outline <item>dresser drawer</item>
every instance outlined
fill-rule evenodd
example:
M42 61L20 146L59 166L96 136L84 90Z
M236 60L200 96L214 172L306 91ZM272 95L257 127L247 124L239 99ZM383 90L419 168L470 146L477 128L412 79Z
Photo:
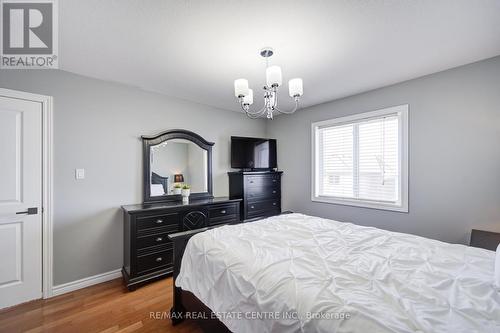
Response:
M245 179L245 185L249 188L255 187L272 186L277 186L280 182L280 176L278 175L254 175L252 176L246 176Z
M273 208L268 210L254 211L249 211L247 215L247 219L260 218L268 217L270 216L277 215L281 214L281 209L277 208Z
M235 215L238 213L238 209L237 205L225 205L221 206L214 206L209 208L209 217L210 219L215 218L227 217L228 216Z
M276 200L269 200L253 202L249 202L247 205L247 210L249 214L256 212L269 211L269 210L280 209L280 202L277 198Z
M171 214L154 215L148 216L139 216L136 218L137 226L138 231L146 229L165 227L166 226L178 225L179 218L177 213L173 213Z
M173 265L173 252L172 248L167 250L161 251L149 254L143 255L137 257L137 270L139 274L152 270L154 270Z
M248 188L247 193L247 200L249 201L253 201L266 199L270 199L279 198L280 194L280 189L279 184L275 186L251 187Z
M154 246L157 246L166 244L170 244L172 242L168 238L168 234L180 231L176 225L175 228L170 228L172 230L166 229L160 233L158 233L142 236L138 236L136 240L136 248L139 250Z
M238 221L240 220L239 215L239 203L237 204L218 206L214 206L209 208L209 224L214 225L232 222Z

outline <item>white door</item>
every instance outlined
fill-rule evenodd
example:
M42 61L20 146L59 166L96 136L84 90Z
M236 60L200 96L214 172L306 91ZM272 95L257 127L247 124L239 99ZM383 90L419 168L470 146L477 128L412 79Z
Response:
M42 103L6 97L0 95L0 308L11 306L24 302L42 297L42 216L41 212L42 192Z

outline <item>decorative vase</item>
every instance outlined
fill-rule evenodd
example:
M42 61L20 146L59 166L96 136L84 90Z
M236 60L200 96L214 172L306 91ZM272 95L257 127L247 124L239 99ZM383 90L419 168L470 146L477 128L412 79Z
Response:
M182 193L181 191L183 197L189 197L190 195L190 189L182 189Z
M182 194L181 193L182 189L180 188L174 188L173 190L173 194L176 195Z

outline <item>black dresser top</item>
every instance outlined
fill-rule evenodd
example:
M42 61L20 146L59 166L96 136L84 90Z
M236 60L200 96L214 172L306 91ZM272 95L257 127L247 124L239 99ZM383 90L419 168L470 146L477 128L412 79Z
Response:
M231 171L227 173L231 175L235 174L250 175L255 175L272 174L283 174L283 171Z
M227 197L218 197L210 199L190 200L187 204L180 201L167 202L151 203L141 204L123 205L122 207L125 212L130 213L158 210L169 208L181 207L198 206L210 204L224 203L231 202L238 202L243 199L230 199Z

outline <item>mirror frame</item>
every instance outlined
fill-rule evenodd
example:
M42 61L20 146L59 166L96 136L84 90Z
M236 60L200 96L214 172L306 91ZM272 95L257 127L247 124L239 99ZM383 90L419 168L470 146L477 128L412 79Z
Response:
M207 152L207 192L191 193L189 198L193 200L202 199L208 199L213 198L212 161L212 146L215 144L206 140L198 134L187 130L178 129L168 130L153 136L141 136L143 144L143 199L144 203L182 201L182 195L169 195L155 196L151 197L151 185L150 180L151 176L151 161L150 157L151 147L163 142L174 139L184 139L192 142Z

